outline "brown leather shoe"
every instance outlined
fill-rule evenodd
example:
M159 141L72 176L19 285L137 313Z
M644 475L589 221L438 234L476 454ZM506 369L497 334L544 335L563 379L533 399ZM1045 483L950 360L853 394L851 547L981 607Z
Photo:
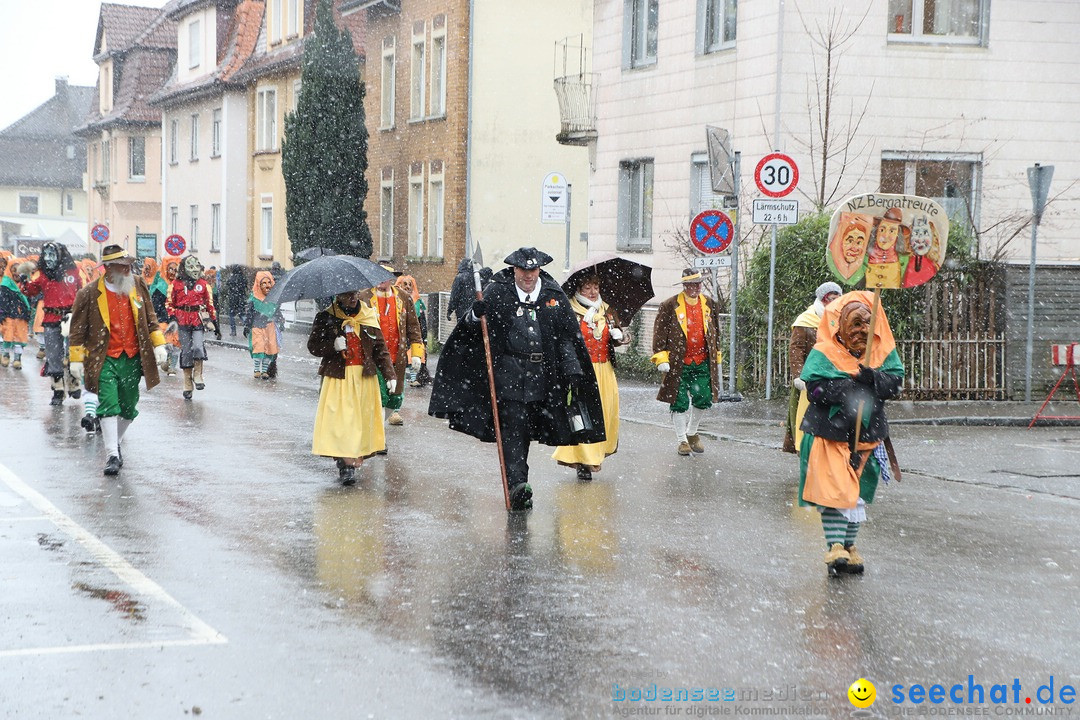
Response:
M849 556L847 564L841 568L842 571L851 574L860 574L864 572L864 560L854 544L844 547Z
M698 434L687 436L688 443L692 451L699 454L704 453L705 449Z
M825 555L824 560L828 567L829 575L834 576L841 572L845 572L850 556L847 550L839 543L833 543Z
M680 441L678 446L677 451L680 456L690 456L692 451L691 446L688 442L684 441Z
M389 417L387 421L389 425L396 426L403 426L403 419L397 411L393 411Z

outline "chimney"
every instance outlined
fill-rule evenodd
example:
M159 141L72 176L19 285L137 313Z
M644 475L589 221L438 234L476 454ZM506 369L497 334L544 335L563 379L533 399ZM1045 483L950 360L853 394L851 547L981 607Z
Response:
M66 94L68 86L68 76L57 76L55 79L55 94L58 95Z

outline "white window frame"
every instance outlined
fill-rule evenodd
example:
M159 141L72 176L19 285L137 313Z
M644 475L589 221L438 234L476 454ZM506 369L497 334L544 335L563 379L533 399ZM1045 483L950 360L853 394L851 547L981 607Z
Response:
M18 192L18 210L20 215L41 215L41 200L40 193L28 192ZM23 210L23 204L24 200L33 201L35 205L35 208L33 212Z
M190 161L197 161L199 158L199 113L194 113L190 115L190 130L191 134L190 143Z
M653 208L653 199L655 184L655 166L653 158L641 158L621 161L619 165L619 188L616 243L617 250L647 252L652 252Z
M111 141L107 139L102 141L102 178L103 182L107 183L111 182Z
M266 87L257 91L256 116L256 152L273 152L277 150L276 93L276 88Z
M272 45L280 43L282 39L283 19L283 5L282 0L270 0L268 27L269 42Z
M713 192L712 188L708 154L707 152L692 153L691 160L691 170L690 205L689 220L704 210L713 209L723 209L723 194Z
M193 252L198 250L198 240L199 212L198 205L190 205L190 234L188 238L188 247Z
M260 199L260 241L259 252L260 256L268 257L273 255L273 195L269 194L263 194Z
M178 119L174 118L170 122L169 151L169 161L170 165L174 165L178 164L179 123Z
M423 172L419 175L409 177L409 213L407 255L415 257L422 257L424 252L424 236L425 232L424 221L424 187Z
M394 183L392 170L390 178L381 180L380 191L380 235L379 258L389 259L393 257L394 233Z
M221 154L221 142L222 136L221 132L222 128L223 112L222 108L215 108L212 112L211 157L219 157Z
M220 203L213 203L211 206L211 229L210 252L220 252L221 248L221 207Z
M971 35L956 35L927 33L923 31L925 18L926 0L890 0L887 6L887 40L891 43L939 44L986 46L988 41L988 33L990 14L990 0L935 0L935 3L941 3L940 7L947 8L954 2L975 2L975 33ZM898 27L902 28L903 16L896 13L895 3L905 4L911 2L910 32L897 31Z
M428 197L428 241L427 257L438 258L443 258L445 222L445 190L444 177L441 173L437 175L431 174L429 178Z
M413 38L410 66L411 81L410 86L410 120L421 120L425 117L426 83L425 75L426 49L426 36L420 35Z
M145 181L146 171L146 160L145 137L133 135L128 137L129 153L129 181L141 182ZM136 172L136 160L137 158L136 147L141 144L141 172Z
M659 0L624 0L623 47L623 67L627 69L654 66L657 62L658 47L649 49L650 29L655 33L658 46L659 28ZM656 24L655 28L649 28L650 6L655 6Z
M170 206L170 234L174 235L178 233L179 226L178 225L178 206Z
M445 28L437 32L433 30L432 34L431 67L430 90L430 117L446 117L446 92L447 52L447 35Z
M300 0L287 0L287 14L286 37L290 39L299 35L299 18Z
M201 24L201 19L197 18L188 23L188 64L190 70L199 67L202 61Z
M737 18L738 0L698 0L697 46L699 54L707 54L732 48L736 46L737 32ZM727 31L730 26L731 35L727 38Z
M394 38L390 37L388 41L384 41L380 81L380 129L386 130L394 128L395 123L395 96L396 74L396 59Z
M904 173L904 194L917 194L917 167L919 163L948 163L967 164L972 166L970 196L966 197L964 204L965 210L970 210L970 219L965 211L962 224L967 225L969 221L978 226L981 207L981 184L984 168L984 157L979 153L949 153L927 152L883 151L881 155L881 161L901 161L905 162ZM950 221L955 222L955 214L947 198L934 195L927 195L942 205L950 216Z

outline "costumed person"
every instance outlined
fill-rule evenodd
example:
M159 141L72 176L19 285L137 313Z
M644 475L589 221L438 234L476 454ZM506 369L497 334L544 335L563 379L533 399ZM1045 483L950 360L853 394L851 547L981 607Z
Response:
M867 288L899 288L901 284L901 258L898 252L898 245L906 229L902 225L902 210L894 207L886 210L884 214L877 222L873 238L868 250L865 283Z
M83 286L79 269L65 245L49 241L42 248L39 264L40 275L31 280L27 265L21 273L20 288L27 298L42 295L41 320L44 337L45 365L43 374L51 379L53 394L50 405L59 405L63 403L65 392L77 400L81 395L79 384L67 371L67 324L76 293Z
M458 323L467 316L475 297L473 270L471 260L465 258L460 261L455 277L452 284L446 312L446 319L451 320L453 315Z
M145 380L147 391L159 383L158 367L166 365L165 339L159 329L149 291L142 278L132 272L133 258L120 245L106 245L101 254L106 274L79 292L72 310L70 334L70 354L71 370L99 399L97 413L107 458L103 473L110 476L118 474L123 465L122 444L126 432L137 415L140 377Z
M410 363L413 370L419 370L425 351L412 297L393 285L393 281L387 280L361 293L361 299L377 311L381 330L394 367L395 391L390 391L387 386L390 378L380 372L379 380L382 391L382 403L388 424L395 426L404 425L399 411L402 406L405 381L405 367ZM384 269L395 273L392 267L383 265Z
M308 341L308 349L311 354L322 359L318 373L322 379L313 435L312 454L336 458L340 482L350 486L355 480L355 470L366 459L385 449L385 434L381 413L381 394L378 374L388 377L387 386L392 393L396 384L393 366L381 330L376 310L361 301L361 291L338 294L330 306L316 315Z
M265 298L276 283L270 271L258 271L245 311L243 323L243 335L249 340L249 351L253 360L255 379L270 379L269 370L272 359L277 357L279 349L276 327L283 321L279 305L267 302Z
M242 322L243 314L245 309L247 293L247 280L242 265L233 265L228 267L228 275L225 281L225 301L230 327L230 337L236 337L236 320L239 316Z
M552 457L561 465L575 467L578 480L590 481L594 472L600 471L603 460L617 451L619 436L619 398L617 381L614 370L616 347L630 342L629 332L621 327L617 314L602 300L599 276L584 277L569 303L576 314L596 379L601 399L606 439L602 442L557 447Z
M191 399L193 389L204 390L203 364L207 357L204 342L204 329L215 334L217 340L221 338L220 329L217 325L217 315L212 296L212 289L202 276L203 268L197 257L189 255L180 263L177 279L170 284L166 303L167 311L177 324L180 343L180 365L184 378L183 398ZM203 312L208 316L204 327Z
M0 273L2 277L0 284L0 336L3 340L0 352L0 366L6 367L10 366L17 371L22 368L22 352L29 340L29 324L31 313L30 302L15 280L17 268L23 261L19 258L0 259Z
M159 323L160 328L164 334L167 342L166 348L168 356L167 375L174 376L178 367L180 352L180 346L178 328L174 317L171 317L167 305L167 301L170 285L176 280L180 264L180 258L170 256L163 259L158 272L150 285L150 292Z
M696 268L685 268L680 278L684 290L663 302L659 307L654 327L652 363L664 374L657 400L668 403L678 444L677 453L686 457L693 453L704 453L705 449L698 432L700 420L719 396L721 353L718 337L718 319L708 298L701 294L702 274Z
M541 267L553 261L551 256L533 247L517 249L503 261L510 266L498 272L448 338L437 366L429 408L430 415L449 419L449 428L492 443L496 438L485 352L482 317L486 317L506 477L511 511L529 510L533 505L528 462L529 445L533 439L551 447L604 441L603 411L592 365L575 315L561 286ZM592 423L574 428L571 418L583 418L579 407L583 405Z
M880 478L887 482L893 474L899 480L899 466L892 463L884 443L890 435L884 406L886 400L896 398L902 390L904 371L884 309L879 307L874 320L874 335L867 358L873 292L853 291L839 297L827 306L818 331L816 344L807 357L800 376L805 383L810 404L800 427L804 433L800 449L800 505L814 505L820 513L826 542L825 560L830 575L864 572L864 560L854 544L861 523L866 519L866 505L873 502Z
M421 341L426 351L428 332L426 306L418 289L415 278L409 275L401 275L394 284L412 298L421 334ZM421 362L418 369L412 369L411 354L410 350L409 386L414 387L422 387L430 384L431 378L426 362L426 352L421 356Z
M826 305L841 294L842 290L838 283L830 282L821 283L815 291L815 301L798 316L792 325L788 354L789 370L792 384L790 391L785 435L782 450L797 455L802 435L799 426L809 402L805 390L805 384L799 376L806 358L816 342L818 327Z

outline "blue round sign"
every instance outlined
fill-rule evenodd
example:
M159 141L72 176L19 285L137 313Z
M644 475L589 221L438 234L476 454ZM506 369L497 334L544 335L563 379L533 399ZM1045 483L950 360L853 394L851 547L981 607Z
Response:
M103 224L97 224L92 227L90 233L91 237L95 242L102 243L106 242L110 236L110 232L107 226Z
M698 214L691 223L690 230L690 238L695 247L702 252L710 254L722 252L730 246L734 235L734 227L728 215L718 210L707 210Z

